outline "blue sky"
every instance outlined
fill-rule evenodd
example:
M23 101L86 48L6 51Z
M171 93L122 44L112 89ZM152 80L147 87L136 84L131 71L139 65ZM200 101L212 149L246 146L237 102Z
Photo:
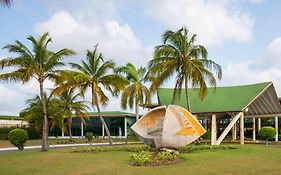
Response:
M53 39L50 49L57 50L66 47L77 51L78 55L65 60L76 61L84 56L85 52L98 42L101 50L107 58L114 59L120 65L131 62L139 66L145 66L152 57L153 48L161 42L161 36L165 30L175 30L184 25L190 29L190 33L196 33L198 37L198 43L206 46L209 52L209 57L223 66L223 79L218 82L220 86L254 83L265 81L273 81L277 91L281 96L281 29L281 20L280 1L258 0L179 0L175 1L167 0L81 0L28 0L15 0L11 8L0 7L0 18L1 22L0 43L1 48L6 44L19 40L27 44L26 37L30 35L38 35L48 31ZM35 80L23 86L15 83L0 83L0 114L10 114L17 115L25 106L25 100L32 97L39 92ZM111 103L103 110L120 110L118 99L112 98ZM6 50L0 49L0 59L11 56ZM165 84L166 87L173 87L174 80L172 79ZM52 87L51 83L47 82L45 87Z

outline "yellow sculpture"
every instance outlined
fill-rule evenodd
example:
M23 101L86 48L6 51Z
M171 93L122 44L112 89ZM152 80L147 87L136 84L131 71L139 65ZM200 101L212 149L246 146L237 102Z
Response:
M185 109L181 107L174 105L169 105L168 107L164 106L158 107L150 111L146 114L134 124L131 128L141 141L152 147L159 148L170 148L175 149L186 145L194 141L206 132L206 131L192 114Z

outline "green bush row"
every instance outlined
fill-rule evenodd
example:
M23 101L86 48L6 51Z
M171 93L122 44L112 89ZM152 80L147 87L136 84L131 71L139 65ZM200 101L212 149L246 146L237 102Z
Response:
M181 153L189 153L201 150L209 150L207 149L211 150L226 149L237 149L237 147L232 145L219 145L215 146L211 145L187 145L187 146L180 148L177 150Z
M84 146L84 147L73 148L72 152L79 153L90 153L101 152L118 151L138 152L144 151L148 151L151 152L156 150L152 148L147 146L119 146L109 147L105 146L99 147L88 146Z
M41 137L41 133L38 132L35 128L31 127L24 127L26 126L18 127L14 126L12 127L0 127L0 140L8 140L8 136L9 132L15 129L17 129L17 128L26 130L28 133L29 139L40 139Z

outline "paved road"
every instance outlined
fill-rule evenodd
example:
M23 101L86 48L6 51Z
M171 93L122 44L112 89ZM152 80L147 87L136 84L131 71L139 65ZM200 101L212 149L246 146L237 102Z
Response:
M86 146L90 146L90 145L89 143L84 143L80 144L61 144L53 145L49 145L49 148L53 149L58 148L76 147ZM6 148L0 148L0 152L1 152L18 151L18 148L14 147L10 147ZM25 145L24 150L32 150L41 149L41 145L37 145L39 146L26 146ZM109 144L107 143L94 143L90 144L93 146L105 146ZM113 145L122 145L125 143L123 142L114 142Z

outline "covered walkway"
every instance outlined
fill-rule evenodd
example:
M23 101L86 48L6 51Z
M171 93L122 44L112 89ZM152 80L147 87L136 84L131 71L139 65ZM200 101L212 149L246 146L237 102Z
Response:
M251 118L252 122L252 139L256 141L256 133L261 127L261 118L274 118L276 133L275 141L278 141L278 118L281 117L281 106L276 92L272 82L263 83L239 86L208 88L207 95L202 102L198 96L198 89L194 88L189 89L189 94L190 110L192 114L196 115L207 131L209 129L208 124L210 124L211 136L211 145L219 145L232 129L232 139L236 140L238 134L240 140L240 144L244 144L244 124L245 118ZM173 93L174 90L169 88L159 88L157 92L158 98L158 105L167 105L171 104ZM230 123L218 135L217 124L218 126L217 120L226 116L230 117ZM184 88L181 94L181 98L174 103L186 108L186 102ZM236 133L239 129L239 134Z

